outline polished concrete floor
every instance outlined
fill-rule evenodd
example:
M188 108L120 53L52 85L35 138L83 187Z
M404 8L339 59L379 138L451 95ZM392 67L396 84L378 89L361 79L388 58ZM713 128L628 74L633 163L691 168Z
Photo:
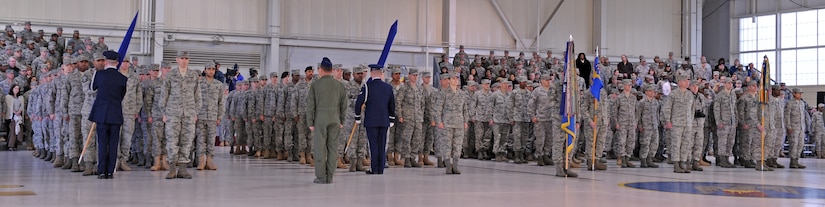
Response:
M674 174L670 165L655 169L620 169L611 160L607 171L593 172L579 170L580 178L555 178L553 168L472 160L464 160L460 163L461 175L446 175L443 169L433 168L406 169L402 168L388 168L383 176L368 175L340 170L336 173L335 183L328 185L313 184L313 168L280 161L255 159L245 156L230 156L224 146L215 158L219 171L191 171L195 177L191 180L164 180L165 172L152 172L144 169L115 173L115 180L99 180L94 177L83 177L78 173L52 168L50 164L32 157L30 151L0 152L0 206L257 206L398 206L473 206L612 206L669 206L825 206L825 194L805 194L803 199L750 198L686 194L634 189L621 185L625 183L657 181L674 182L710 182L779 185L825 189L825 160L803 159L808 169L787 169L764 173L745 168L727 169L705 166L705 171L686 174ZM786 165L789 159L779 159Z

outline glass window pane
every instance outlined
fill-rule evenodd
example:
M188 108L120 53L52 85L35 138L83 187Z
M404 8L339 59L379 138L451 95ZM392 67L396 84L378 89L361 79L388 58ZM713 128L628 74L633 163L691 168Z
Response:
M776 69L780 71L781 77L781 82L785 82L787 85L792 86L797 85L796 76L796 60L797 50L783 50L781 53L782 59L780 65Z
M796 27L797 31L796 38L798 47L808 47L816 45L817 33L817 23L818 19L816 9L811 11L799 12L797 15L797 23ZM783 25L783 32L786 30Z
M825 45L825 9L823 9L818 11L819 15L818 16L818 39L819 45Z
M758 50L768 50L776 48L776 20L775 15L769 15L757 17L757 34L758 32L757 41L757 46Z
M752 21L752 18L741 18L740 21L740 33L739 37L740 47L740 51L751 51L756 50L756 23Z
M781 43L781 48L791 48L796 47L797 39L797 13L786 13L781 15L781 38L782 36Z
M797 75L797 85L816 85L817 69L817 49L814 48L810 49L797 50L797 63L796 67Z
M823 78L825 78L825 48L819 48L818 50L818 54L824 54L822 55L817 55L818 57L817 80L818 80L817 84L821 85L825 85L825 80L820 80ZM824 70L819 70L819 68L821 68Z

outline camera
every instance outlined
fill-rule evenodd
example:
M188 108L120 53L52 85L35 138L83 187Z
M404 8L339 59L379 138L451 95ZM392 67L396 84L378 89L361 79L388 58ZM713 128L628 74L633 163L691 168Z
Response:
M694 114L694 118L705 118L706 116L705 112L704 114L702 110L696 110Z

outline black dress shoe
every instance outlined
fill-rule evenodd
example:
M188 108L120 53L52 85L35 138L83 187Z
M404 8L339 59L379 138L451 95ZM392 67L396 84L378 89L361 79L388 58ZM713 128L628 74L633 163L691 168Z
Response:
M98 174L98 179L107 179L107 175L105 174L100 174L99 176Z
M365 173L369 175L374 174L376 174L371 171L372 170L367 170Z
M112 173L108 173L106 176L106 179L113 179L113 174Z

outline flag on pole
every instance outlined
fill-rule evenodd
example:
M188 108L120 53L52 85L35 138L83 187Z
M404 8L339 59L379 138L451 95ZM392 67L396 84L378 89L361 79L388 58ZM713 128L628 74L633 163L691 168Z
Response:
M567 41L567 47L564 55L565 59L564 72L564 78L562 90L562 97L560 109L560 113L562 118L562 122L561 127L563 132L567 133L567 138L565 148L565 157L573 150L573 145L575 142L576 137L575 128L576 130L575 121L575 113L577 105L576 100L577 102L576 93L579 91L576 89L577 85L576 81L578 77L576 74L575 62L574 45L571 35L569 43Z
M592 84L590 90L591 93L598 103L599 100L600 102L600 91L603 87L604 86L602 81L600 78L600 68L599 70L600 62L600 55L598 45L595 52L596 56L594 62L594 70L592 77Z
M390 29L381 55L378 60L377 65L382 66L384 66L386 60L391 47L397 32L397 26L398 20L395 20Z
M123 41L120 46L118 52L119 57L118 58L118 63L117 68L121 68L120 67L124 59L126 54L128 51L128 49L136 23L138 17L139 11L137 11L132 21L130 26L125 35Z

